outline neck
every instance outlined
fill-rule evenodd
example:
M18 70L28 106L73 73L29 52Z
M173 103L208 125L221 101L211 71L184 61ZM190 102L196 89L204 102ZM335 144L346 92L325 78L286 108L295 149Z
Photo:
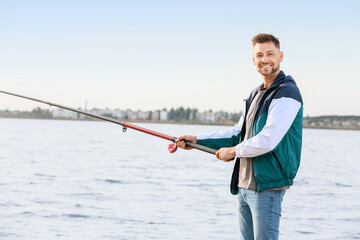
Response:
M262 78L264 83L264 86L262 87L267 88L274 82L274 81L280 72L280 68L279 70L268 76L264 76L263 74Z

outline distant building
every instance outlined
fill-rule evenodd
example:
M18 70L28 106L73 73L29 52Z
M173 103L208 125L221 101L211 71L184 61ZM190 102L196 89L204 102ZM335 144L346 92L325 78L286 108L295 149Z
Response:
M138 111L137 114L137 118L141 120L145 120L149 119L150 113L149 111Z
M160 111L160 121L167 121L168 119L168 112L166 111Z
M137 113L131 110L127 110L128 119L131 120L136 120L137 118Z
M116 110L112 110L111 115L115 118L122 119L126 119L128 118L127 111L120 110L118 109L114 109Z
M208 122L206 123L212 122L216 122L216 114L214 112L210 111L204 111L206 112L199 113L198 119L202 122Z
M151 120L155 121L159 121L160 119L160 112L158 109L156 112L155 110L152 114L152 116Z
M77 119L79 114L78 113L63 109L54 109L52 112L52 117L55 118L66 118Z
M111 115L112 113L112 111L108 109L101 109L93 108L95 109L91 110L91 112L96 114L99 115Z

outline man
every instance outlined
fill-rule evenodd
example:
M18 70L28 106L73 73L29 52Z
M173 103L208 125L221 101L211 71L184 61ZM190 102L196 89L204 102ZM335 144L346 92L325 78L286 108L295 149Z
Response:
M277 38L269 34L258 34L252 39L253 53L253 62L263 81L261 85L253 90L246 101L245 112L236 125L227 131L223 131L195 136L187 135L179 137L177 141L178 146L185 149L192 149L182 140L186 140L219 150L215 153L217 158L226 162L236 159L231 182L231 194L238 194L239 206L239 223L241 235L241 239L279 239L279 227L281 212L281 203L286 190L291 186L300 164L300 160L302 140L302 128L303 104L301 95L295 82L291 76L287 76L280 69L280 64L283 59L283 53L280 49L280 44Z

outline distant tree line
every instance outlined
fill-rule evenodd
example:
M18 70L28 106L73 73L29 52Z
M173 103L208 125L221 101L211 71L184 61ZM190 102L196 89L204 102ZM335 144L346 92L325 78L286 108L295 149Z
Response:
M51 112L47 109L42 109L39 107L38 107L34 109L30 112L29 113L30 116L33 117L48 118L52 117L52 116Z
M176 109L172 108L170 110L168 113L168 118L169 120L178 121L196 121L197 119L197 117L198 109L194 108L193 109L181 107L180 107ZM166 110L165 108L164 110Z
M322 115L324 116L319 116L313 117L307 116L303 118L308 120L316 122L317 121L322 121L328 119L332 121L347 121L351 120L356 121L360 121L360 116L352 115Z
M235 123L239 120L242 113L241 112L233 113L222 111L213 112L211 109L204 112L199 112L198 108L189 108L179 107L177 108L172 108L169 110L165 109L154 111L148 111L148 116L145 118L137 118L139 120L144 119L149 121L160 120L154 116L159 116L159 112L166 112L167 114L166 120L173 122L205 123L215 123L228 124ZM327 116L320 116L312 117L308 116L304 117L303 124L304 127L336 128L349 129L360 129L360 116L352 115L347 115L343 116L339 115L329 115ZM48 109L42 109L38 107L30 111L20 111L0 110L0 117L29 118L41 118L48 119L53 118L52 112ZM113 114L104 112L99 114L107 117L116 118ZM85 115L84 119L92 119L86 116ZM131 118L133 121L136 118ZM123 119L127 119L127 115L126 117Z
M209 122L219 122L224 123L237 122L242 114L241 112L234 113L230 113L223 111L218 111L214 112L212 109L202 112L201 112L196 108L185 108L181 106L177 108L172 108L168 111L165 107L162 110L150 111L147 112L148 114L146 118L140 117L136 119L145 119L151 121L158 119L159 114L165 112L167 113L166 120L174 122L190 122L194 123ZM16 111L0 110L0 116L5 117L35 118L53 118L52 113L47 109L41 109L39 106L31 111ZM105 109L105 111L99 114L107 117L114 118L119 117L108 109ZM121 119L131 119L134 120L133 116L130 118L127 112ZM135 111L129 110L125 110L135 113L141 112L141 110ZM83 116L87 119L89 117Z
M11 117L30 118L52 118L52 113L47 109L41 109L40 107L36 107L38 108L35 108L31 111L14 111L4 110L0 111L0 116L5 117Z

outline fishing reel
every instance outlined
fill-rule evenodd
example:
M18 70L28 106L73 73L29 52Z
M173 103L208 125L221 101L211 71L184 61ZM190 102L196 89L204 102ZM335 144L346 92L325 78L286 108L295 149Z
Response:
M171 143L170 145L169 143L168 150L171 154L172 153L176 152L177 148L178 148L176 144L177 143Z

